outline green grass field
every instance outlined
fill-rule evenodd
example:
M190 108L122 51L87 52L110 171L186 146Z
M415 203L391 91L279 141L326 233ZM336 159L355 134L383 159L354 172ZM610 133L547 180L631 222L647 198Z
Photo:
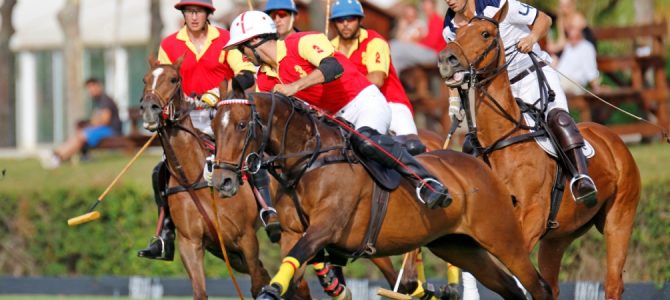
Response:
M55 170L44 170L36 159L22 159L16 160L0 159L0 170L6 169L5 176L0 179L0 189L5 192L41 191L45 193L65 187L106 187L123 168L126 163L130 160L131 156L116 152L104 151L94 151L93 160L76 164L67 163ZM629 147L635 158L641 173L643 184L659 181L670 181L670 145L664 144L653 144L649 145L634 145ZM129 184L146 186L147 193L151 193L150 184L150 174L153 167L160 159L160 155L154 153L141 156L121 179L118 184Z

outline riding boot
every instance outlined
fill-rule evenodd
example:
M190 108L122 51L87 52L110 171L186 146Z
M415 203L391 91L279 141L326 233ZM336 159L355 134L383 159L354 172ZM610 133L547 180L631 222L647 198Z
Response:
M167 210L167 207L162 208L166 211L161 225L160 234L152 238L147 248L138 251L138 256L140 257L159 260L172 261L174 257L174 241L175 237L174 226Z
M574 121L566 111L558 109L551 110L547 117L548 126L559 142L561 149L568 157L573 166L574 171L571 170L570 190L574 199L578 203L582 203L589 207L595 206L597 199L597 190L594 182L588 174L587 162L582 150L582 147L586 144Z
M258 190L258 194L262 197L261 201L265 202L265 207L261 208L260 213L260 217L269 238L272 243L277 243L281 238L281 228L277 212L273 207L272 200L269 189L269 176L267 170L261 168L259 171L252 175L253 185Z
M416 134L409 134L405 135L401 135L393 136L393 138L396 142L401 144L406 149L408 153L414 156L423 153L427 152L426 146L424 145ZM437 149L432 149L435 150Z
M394 141L392 137L384 135L369 127L361 127L358 132L367 138L364 138L354 133L351 137L351 143L355 150L364 155L372 158L381 164L389 168L393 168L416 186L416 192L418 200L423 203L429 208L445 207L449 206L452 200L445 186L441 183L431 174L411 155L407 151L403 146ZM380 146L383 150L379 149Z
M167 203L167 199L163 196L162 192L167 186L167 175L165 163L161 161L154 169L152 175L152 184L154 192L154 198L158 208L159 216L157 234L151 239L147 248L138 251L138 256L150 259L172 261L174 257L174 252L175 226L171 219Z

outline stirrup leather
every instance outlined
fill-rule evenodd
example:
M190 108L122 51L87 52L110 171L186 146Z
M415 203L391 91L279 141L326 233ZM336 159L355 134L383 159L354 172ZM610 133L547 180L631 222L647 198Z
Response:
M435 183L440 186L444 188L443 184L437 180L429 177L430 178L423 178L420 182L420 183L416 188L416 196L419 201L424 204L426 204L425 200L421 197L421 191L431 182ZM433 192L435 191L430 191Z
M150 247L154 242L159 241L161 246L161 252L160 256L155 257L158 258L166 258L166 251L165 242L162 237L158 236L155 236L151 238L148 245Z
M267 208L262 208L259 213L259 216L264 227L267 227L268 224L265 221L265 215L263 214L269 213L273 213L276 215L278 215L277 211L272 207L265 207Z
M586 198L592 195L597 193L597 188L594 182L590 176L583 174L578 174L578 175L572 178L570 182L570 192L572 196L574 201L580 203ZM590 182L594 188L594 191L588 194L584 195L583 194L580 198L576 198L573 189L574 184L580 180L586 180L590 181Z

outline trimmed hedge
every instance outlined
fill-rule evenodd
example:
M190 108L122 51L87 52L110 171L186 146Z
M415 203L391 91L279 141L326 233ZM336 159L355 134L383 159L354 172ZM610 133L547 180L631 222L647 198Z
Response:
M171 263L136 258L136 251L145 246L155 227L156 211L150 191L145 187L130 184L115 189L97 209L103 214L100 220L75 227L67 227L66 219L82 214L95 200L102 190L94 188L83 188L63 189L47 194L33 192L22 195L11 195L0 192L0 272L13 276L43 275L50 276L73 275L122 275L187 276L178 257ZM670 243L670 186L666 180L646 183L638 210L624 277L625 281L664 281L670 279L670 266L665 260ZM574 242L564 257L561 280L600 280L604 278L605 249L603 236L594 229ZM278 248L268 242L262 229L258 235L261 242L262 258L270 273L277 269L279 262ZM380 278L382 274L373 271L372 276L367 276L374 267L366 260L360 260L347 267L347 276ZM207 276L212 277L227 277L224 262L211 255L206 255ZM426 254L428 277L446 277L446 266L432 255ZM395 257L395 261L400 265L400 257Z

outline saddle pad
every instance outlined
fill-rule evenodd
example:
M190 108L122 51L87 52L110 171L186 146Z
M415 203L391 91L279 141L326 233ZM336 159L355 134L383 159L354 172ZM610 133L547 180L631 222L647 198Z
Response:
M553 157L557 157L556 150L549 139L544 136L534 138L536 143L547 153ZM585 142L585 146L581 148L587 159L592 158L595 154L595 150L586 138L584 138ZM535 125L535 121L531 115L525 113L523 114L526 124L531 127Z

